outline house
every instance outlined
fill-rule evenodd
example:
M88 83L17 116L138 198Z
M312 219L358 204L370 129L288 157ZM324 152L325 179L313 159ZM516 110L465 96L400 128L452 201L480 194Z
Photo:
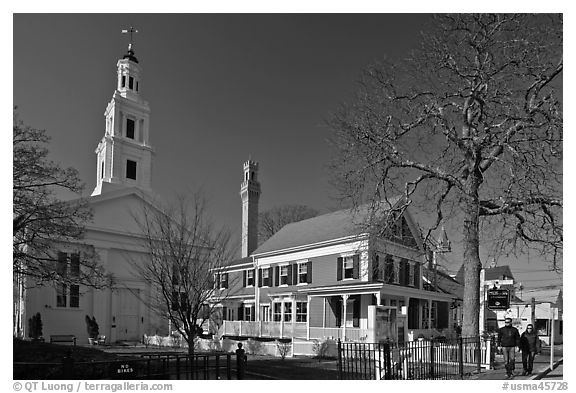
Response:
M105 130L104 135L96 150L96 186L88 201L93 210L93 220L86 227L85 235L81 243L53 244L58 262L56 268L73 276L77 271L83 248L89 247L94 250L99 262L113 278L112 285L105 289L94 289L77 285L52 284L39 286L29 278L21 292L23 307L21 312L22 330L26 336L26 322L30 316L40 312L43 323L43 335L47 338L51 335L74 334L80 343L88 343L84 316L94 316L99 326L99 333L106 336L106 342L125 341L139 341L145 332L167 332L167 324L152 313L142 301L151 294L150 285L137 277L132 266L145 258L142 236L133 215L138 213L141 206L154 206L154 197L151 186L151 174L153 149L150 145L150 107L140 94L142 83L142 70L130 44L127 52L117 63L117 86L105 112Z
M370 212L367 205L357 210L347 209L288 224L257 248L255 239L256 223L251 218L258 206L260 187L257 177L258 165L251 161L244 163L244 176L241 188L243 209L242 258L217 272L217 281L234 295L221 305L223 318L220 334L252 336L293 337L308 339L333 337L351 340L365 340L368 335L368 308L373 305L387 306L397 310L397 336L390 339L401 342L420 334L429 335L451 330L453 325L451 306L458 297L447 291L424 289L423 276L426 254L418 228L407 211L398 217L388 238L372 237L362 225ZM399 203L400 198L390 201L392 207ZM223 284L232 281L236 284L234 288Z

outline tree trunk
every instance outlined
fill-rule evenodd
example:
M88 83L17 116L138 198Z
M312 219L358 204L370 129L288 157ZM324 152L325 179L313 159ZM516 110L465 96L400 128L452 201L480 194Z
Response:
M195 351L195 336L191 335L190 334L187 341L188 345L188 355L193 358Z
M479 212L478 199L473 197L468 197L463 200L464 206L464 235L463 240L464 288L462 336L475 336L479 334L480 288L480 273L481 263L479 253Z

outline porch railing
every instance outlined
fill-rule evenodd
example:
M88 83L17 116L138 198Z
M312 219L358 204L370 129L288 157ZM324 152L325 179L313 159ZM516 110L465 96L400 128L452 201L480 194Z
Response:
M267 337L299 338L306 339L308 335L308 329L306 322L285 322L282 327L280 322L244 321L229 321L225 320L220 328L219 335ZM346 337L344 337L344 328L333 328L309 327L309 338L322 340L329 339L351 341L365 341L368 334L368 329L345 327Z

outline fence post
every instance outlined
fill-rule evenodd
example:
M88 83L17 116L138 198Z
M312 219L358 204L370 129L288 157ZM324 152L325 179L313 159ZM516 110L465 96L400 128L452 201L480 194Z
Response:
M463 355L463 340L462 336L458 336L458 353L459 369L459 373L462 380L464 375Z
M477 373L480 373L481 371L481 337L479 334L476 341L476 347L477 365Z
M434 339L431 339L430 344L430 369L429 371L430 379L434 379L435 378L434 361Z
M343 360L341 350L342 350L341 341L339 337L338 342L338 373L339 379L344 379L342 373L342 362Z
M384 363L385 371L385 379L388 380L394 379L392 377L391 357L390 350L390 345L387 341L385 344L384 342L384 355L385 359Z
M74 361L71 355L71 351L68 351L66 355L62 360L62 369L63 379L75 379L74 376Z
M227 379L230 380L232 379L231 374L231 354L227 354L227 361L226 359L227 365L226 367L227 371Z
M215 367L216 373L215 377L218 381L220 379L219 370L219 363L220 355L216 354L215 359Z

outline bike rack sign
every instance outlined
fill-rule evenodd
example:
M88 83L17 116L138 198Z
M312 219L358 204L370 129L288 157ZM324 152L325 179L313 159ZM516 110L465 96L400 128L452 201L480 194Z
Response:
M487 291L487 302L489 310L506 310L509 308L510 300L510 293L508 289L492 289Z

